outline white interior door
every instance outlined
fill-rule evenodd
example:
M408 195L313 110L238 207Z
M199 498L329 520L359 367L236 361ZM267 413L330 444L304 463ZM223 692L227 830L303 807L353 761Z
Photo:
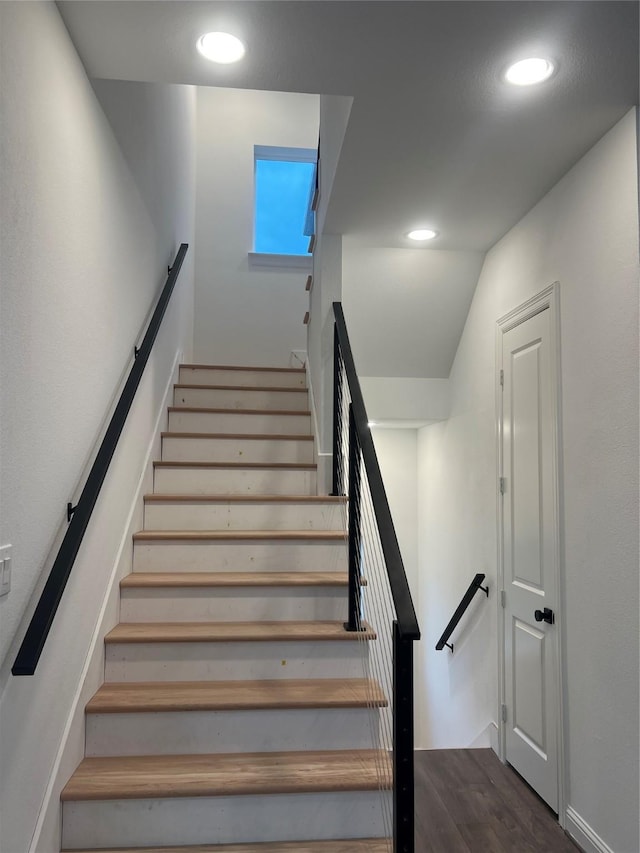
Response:
M503 542L505 701L504 711L506 759L554 810L558 811L558 677L557 610L558 540L556 499L557 491L556 441L555 369L551 354L550 308L546 308L502 334L502 520Z

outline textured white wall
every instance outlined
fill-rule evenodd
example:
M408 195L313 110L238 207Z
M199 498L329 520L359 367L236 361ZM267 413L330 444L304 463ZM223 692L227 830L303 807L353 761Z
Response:
M487 256L451 373L451 418L446 422L424 428L419 435L420 614L425 640L423 712L419 724L422 739L432 747L465 746L497 714L496 553L495 320L557 279L561 284L562 436L564 503L565 682L568 729L568 802L613 851L638 851L638 272L638 219L636 121L633 111L614 127ZM432 651L437 637L475 571L486 571L493 593L490 601L478 601L467 633L453 655Z
M166 277L166 265L180 241L193 242L193 92L138 92L127 102L158 179L170 181L175 207L149 216L148 182L140 170L132 171L131 151L122 152L53 3L0 3L2 152L0 161L1 319L0 384L0 542L13 544L13 581L10 596L0 599L0 651L3 662L0 683L0 838L7 853L28 850L92 637L118 554L158 410L178 349L191 350L194 266L186 264L94 516L101 520L88 530L35 677L15 679L7 674L51 546L110 401L131 356L131 348L151 304ZM159 146L154 132L161 116L168 126L181 121L169 147ZM74 750L82 749L81 729L73 731Z
M153 225L158 257L161 262L171 263L186 227L192 228L195 215L195 136L196 88L192 86L168 85L99 79L91 82L119 144L142 198L146 212ZM161 276L165 274L164 265L158 270ZM194 255L194 246L190 246L190 256Z
M306 332L303 321L308 299L304 289L307 272L249 267L248 252L253 251L254 145L294 147L316 149L318 140L318 96L199 87L198 93L197 148L197 193L195 359L209 363L287 366L291 361L291 351L306 349Z

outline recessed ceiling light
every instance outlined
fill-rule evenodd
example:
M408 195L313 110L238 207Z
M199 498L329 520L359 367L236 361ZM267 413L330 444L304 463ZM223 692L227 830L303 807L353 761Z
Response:
M409 232L406 236L410 239L416 241L424 241L433 239L437 236L437 232L431 229L417 229Z
M202 36L198 39L197 46L198 51L206 58L214 62L222 64L228 64L241 60L245 53L245 48L242 42L236 37L230 34L222 32L210 32Z
M368 423L368 427L371 428L377 426L377 422L373 421L369 421Z
M554 73L554 65L550 60L542 58L528 58L517 62L511 65L507 70L505 74L506 81L514 85L521 86L526 86L538 84L548 79Z

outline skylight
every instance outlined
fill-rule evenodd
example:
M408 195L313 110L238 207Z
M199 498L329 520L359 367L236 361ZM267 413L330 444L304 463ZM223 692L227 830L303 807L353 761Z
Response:
M255 146L255 208L254 249L255 253L291 255L308 255L309 237L307 221L310 200L314 185L316 151L304 149L268 148Z

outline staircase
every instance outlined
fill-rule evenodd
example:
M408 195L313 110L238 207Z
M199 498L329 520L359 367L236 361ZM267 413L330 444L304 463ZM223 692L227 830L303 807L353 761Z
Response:
M134 536L133 572L121 582L120 622L106 637L105 683L86 706L86 756L63 790L63 850L132 853L349 853L387 853L391 848L383 813L390 813L391 768L388 754L377 748L380 711L388 702L376 682L363 677L368 644L376 638L372 628L356 634L345 632L347 589L344 499L318 495L305 370L182 365L162 443L162 459L154 463L154 493L145 496L144 529Z

